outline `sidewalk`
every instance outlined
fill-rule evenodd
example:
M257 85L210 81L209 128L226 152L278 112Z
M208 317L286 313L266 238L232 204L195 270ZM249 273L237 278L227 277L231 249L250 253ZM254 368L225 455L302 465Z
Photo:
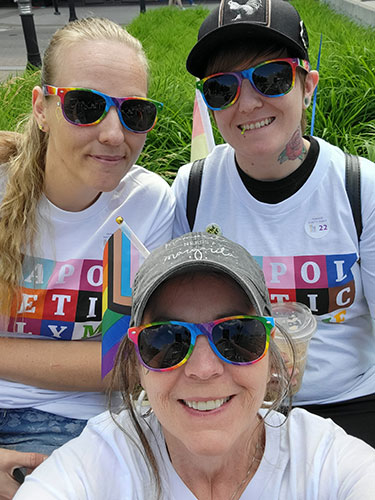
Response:
M27 61L26 47L19 13L17 8L0 7L0 82L7 78L9 74L16 74L24 71ZM140 2L117 4L103 0L102 4L98 3L74 7L78 18L93 16L106 17L122 25L127 25L140 14ZM39 49L41 57L53 33L60 27L66 24L69 19L69 9L65 2L59 9L60 15L54 15L54 7L33 7L34 22L37 35ZM364 25L369 25L375 27L375 0L321 0L337 11ZM154 9L167 5L167 0L146 1L146 10ZM212 9L218 5L219 0L203 0L199 5ZM191 8L187 0L183 0L185 8Z
M322 0L326 3L334 10L341 14L345 15L361 25L375 28L375 0Z
M18 8L0 8L0 82L12 74L14 75L24 71L27 63L26 47ZM78 18L91 17L106 17L122 25L127 25L140 14L140 4L135 2L118 4L107 2L107 4L94 4L82 6L76 6L75 10ZM54 15L54 7L47 7L33 8L33 14L39 49L41 58L53 33L60 27L66 24L69 19L69 9L65 3L59 9L60 15ZM146 11L167 5L167 0L146 2ZM217 5L219 1L199 3L203 6L212 9ZM184 0L185 8L191 8L186 0Z

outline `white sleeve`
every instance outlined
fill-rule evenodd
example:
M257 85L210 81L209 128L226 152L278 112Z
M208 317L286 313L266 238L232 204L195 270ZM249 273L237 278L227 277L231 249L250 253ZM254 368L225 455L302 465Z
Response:
M91 430L90 421L80 436L72 440L53 452L51 456L29 475L19 489L13 500L108 500L115 499L128 500L135 497L128 495L132 488L132 481L126 465L107 442L96 432Z
M190 232L190 229L186 214L187 196L188 182L191 165L192 164L188 164L181 167L178 172L175 180L172 185L172 189L174 193L176 200L176 207L174 223L173 230L173 238Z
M348 439L348 436L339 429L340 433L336 435L337 451L338 488L336 500L375 500L375 450L364 442L356 438Z
M45 500L88 500L89 498L86 493L84 484L82 480L82 474L77 474L77 471L82 470L82 464L80 464L77 456L64 446L57 450L30 475L26 476L25 481L21 486L12 500L28 500L32 499Z
M375 318L375 199L374 195L375 191L375 164L365 159L361 158L361 203L363 230L360 242L360 255L361 263L360 267L363 282L364 294L367 300L372 318Z
M365 442L349 435L330 419L324 419L299 408L294 408L285 424L280 429L283 439L281 446L285 449L289 448L290 457L281 455L278 459L279 471L275 468L271 473L269 479L277 485L277 474L279 474L281 488L273 490L278 493L273 498L297 500L375 500L375 450ZM284 442L287 435L288 443Z

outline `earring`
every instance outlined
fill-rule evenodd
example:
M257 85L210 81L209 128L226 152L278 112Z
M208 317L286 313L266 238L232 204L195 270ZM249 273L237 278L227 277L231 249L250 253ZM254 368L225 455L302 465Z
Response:
M309 97L305 97L304 100L304 104L305 108L308 108L310 104L310 102L311 102Z
M135 404L136 410L139 415L144 419L148 417L153 413L153 409L152 408L147 400L147 396L145 390L142 390ZM146 412L142 411L143 407L147 408Z
M44 126L42 124L38 124L39 128L43 133L44 131Z

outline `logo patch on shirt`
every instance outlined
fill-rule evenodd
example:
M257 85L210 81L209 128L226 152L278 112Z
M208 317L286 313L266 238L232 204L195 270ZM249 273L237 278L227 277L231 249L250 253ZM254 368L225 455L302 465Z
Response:
M208 234L222 235L222 231L219 225L215 223L212 223L208 224L205 230L205 232L210 233Z

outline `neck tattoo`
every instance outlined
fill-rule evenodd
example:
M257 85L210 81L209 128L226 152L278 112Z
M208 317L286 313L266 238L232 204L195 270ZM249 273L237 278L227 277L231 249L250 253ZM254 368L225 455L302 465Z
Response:
M303 139L302 137L300 127L295 132L283 151L280 154L277 161L281 164L289 160L294 160L298 159L302 162L306 156L307 150L304 145Z

